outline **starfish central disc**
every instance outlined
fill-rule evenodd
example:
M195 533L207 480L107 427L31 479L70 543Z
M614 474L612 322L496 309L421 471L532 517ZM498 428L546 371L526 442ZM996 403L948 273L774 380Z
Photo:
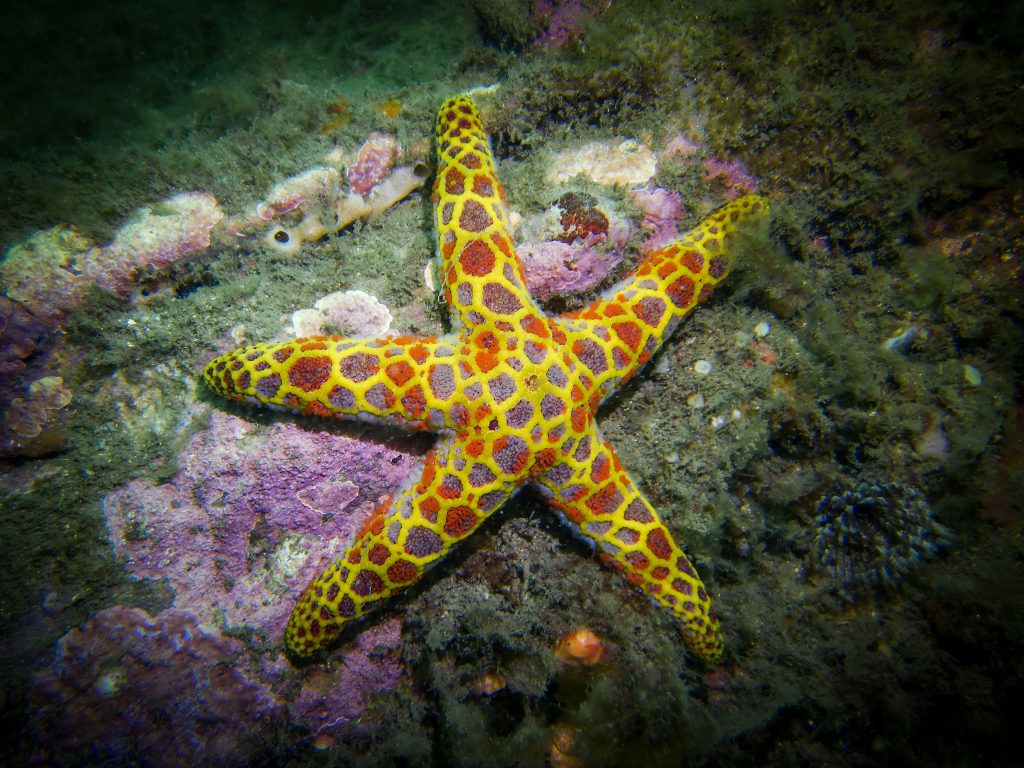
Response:
M329 644L344 626L410 584L476 528L522 486L532 483L576 532L596 543L627 579L679 617L688 647L706 662L718 660L724 647L706 588L689 561L600 432L594 417L600 404L639 371L680 322L728 273L738 227L751 220L767 218L767 202L753 195L735 200L678 240L649 255L631 275L581 311L549 318L530 296L509 232L507 207L479 114L468 97L458 96L444 103L437 118L437 172L433 195L438 252L454 332L444 337L363 339L316 337L239 349L211 360L204 373L208 385L218 394L324 416L372 418L439 433L438 441L390 498L371 517L345 555L310 583L298 602L286 632L286 646L296 656L309 656Z

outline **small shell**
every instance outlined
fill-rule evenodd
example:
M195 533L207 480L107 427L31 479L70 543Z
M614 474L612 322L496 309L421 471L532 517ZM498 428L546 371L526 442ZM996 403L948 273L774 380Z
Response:
M976 387L981 385L983 381L983 376L980 370L974 366L969 364L964 364L963 375L965 383L973 387Z

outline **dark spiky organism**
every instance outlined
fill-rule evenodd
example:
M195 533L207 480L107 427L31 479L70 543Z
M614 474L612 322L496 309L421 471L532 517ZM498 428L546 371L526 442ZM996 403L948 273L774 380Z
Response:
M938 522L922 493L916 487L891 482L879 484L862 483L841 494L820 498L817 507L817 530L809 558L812 569L829 573L838 592L850 602L873 591L893 589L919 563L934 556L952 540L952 532Z

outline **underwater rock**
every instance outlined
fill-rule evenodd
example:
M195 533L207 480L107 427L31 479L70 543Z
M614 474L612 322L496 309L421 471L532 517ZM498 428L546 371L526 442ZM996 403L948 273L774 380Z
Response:
M114 548L137 578L166 579L175 593L174 606L194 612L203 621L221 621L232 627L252 626L276 643L285 626L295 598L313 576L342 553L381 498L402 479L412 464L409 455L375 444L281 422L262 430L236 417L216 411L211 414L211 428L194 435L180 456L182 470L164 485L141 478L109 493L102 503Z
M517 231L517 252L522 260L528 290L543 301L555 296L582 292L597 286L621 262L631 231L631 223L608 201L600 200L588 194L571 192L563 195L545 211L524 221Z
M163 279L162 271L215 245L252 235L261 236L269 246L287 253L297 252L304 242L316 241L330 233L340 231L358 219L374 219L422 185L428 171L421 163L392 169L393 160L398 157L397 143L389 150L390 160L382 159L383 146L395 140L374 133L362 165L357 165L360 192L344 190L340 170L327 166L315 166L274 186L266 198L243 215L228 219L212 194L199 191L185 192L136 210L108 245L100 247L67 225L41 231L8 250L0 261L0 293L23 306L48 327L59 328L65 324L69 310L81 303L89 289L95 286L127 299L147 277Z
M170 608L153 617L143 610L117 606L101 611L83 626L70 631L58 643L53 664L37 675L30 694L38 737L34 762L44 764L141 765L158 766L204 765L245 766L257 755L258 734L283 716L283 708L265 686L249 678L233 662L243 649L239 642L202 628L194 614Z
M155 273L210 246L213 228L222 220L224 215L214 197L204 192L185 192L158 203L141 208L121 227L113 241L104 247L97 247L71 227L59 226L38 232L22 243L11 248L0 263L0 287L8 297L24 304L31 313L52 327L60 327L65 323L68 311L80 303L89 289L96 286L124 298L128 296L144 272Z
M47 325L19 302L0 294L0 458L36 458L60 451L65 446L65 407L70 403L71 395L64 387L62 377L42 375L52 367L48 361L56 345L50 343Z
M828 572L835 586L844 598L851 601L872 591L894 588L919 563L934 556L952 540L952 532L936 520L924 496L917 488L892 482L881 484L862 483L840 495L823 497L817 504L817 531L809 557L812 569L823 569Z
M214 196L204 192L184 192L158 203L140 208L120 229L112 242L104 247L90 252L91 258L85 260L82 268L96 285L122 297L126 297L144 272L157 272L210 246L212 229L225 217Z
M563 183L578 175L584 175L596 183L609 186L632 186L645 183L653 177L657 170L657 158L649 146L634 139L592 142L579 147L564 150L553 157L548 175L553 183Z
M0 431L0 456L20 456L34 458L58 452L65 448L65 407L72 401L72 395L63 385L63 378L55 376L48 376L36 380L28 387L25 397L16 397L8 404Z
M345 652L342 663L331 669L323 668L312 670L305 678L303 688L287 706L291 720L309 728L314 736L314 745L322 749L353 735L350 731L365 732L374 730L372 717L367 717L367 707L373 697L400 684L403 676L401 619L390 618L368 626Z
M21 383L18 378L26 369L25 361L37 350L40 342L47 329L46 325L19 302L0 295L0 403L7 401L14 396L21 393Z
M35 233L25 241L10 248L0 262L0 289L8 300L19 303L41 323L51 327L60 327L65 320L68 310L79 304L92 282L84 273L85 264L96 250L95 244L71 227L56 226Z
M597 206L598 201L591 194L570 192L563 195L552 204L559 209L559 221L562 231L554 238L561 242L570 244L578 240L591 240L608 237L610 224L608 218Z

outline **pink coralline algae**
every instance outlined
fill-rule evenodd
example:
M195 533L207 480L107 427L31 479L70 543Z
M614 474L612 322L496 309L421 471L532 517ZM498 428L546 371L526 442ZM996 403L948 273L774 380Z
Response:
M622 260L631 229L629 223L617 214L609 204L603 203L586 194L567 193L554 202L547 211L524 222L520 229L517 251L522 259L527 285L532 294L544 301L555 296L582 292L597 286Z
M757 192L758 186L758 181L745 167L742 162L735 160L727 160L709 159L704 161L705 173L705 180L717 180L723 184L726 198L732 200L744 195Z
M400 684L403 675L401 625L399 619L388 619L369 626L356 640L353 647L347 651L343 665L338 671L316 670L307 675L300 693L287 705L292 720L301 723L316 734L315 745L321 748L328 747L341 738L366 729L362 722L372 695L377 692L395 688Z
M374 132L368 138L358 151L355 161L346 168L346 175L351 189L363 197L374 187L384 180L401 154L397 139L391 136Z
M224 216L215 198L211 194L200 192L184 192L160 203L142 208L120 229L114 241L97 251L84 263L83 269L99 287L125 297L146 272L156 272L208 247L211 242L211 232Z
M286 338L336 334L359 337L381 337L389 332L393 318L388 308L375 297L363 291L353 290L333 292L315 302L313 307L298 310L292 314L292 332Z
M262 431L241 419L214 411L210 429L194 436L181 455L182 470L164 485L138 479L108 494L102 503L116 552L126 559L129 570L139 578L166 579L175 592L174 606L195 612L201 621L255 629L275 644L280 638L295 599L310 579L342 553L370 513L411 467L410 455L327 432L305 430L291 423L277 423Z
M37 350L39 343L47 329L43 321L31 313L20 303L0 294L0 402L7 400L9 396L13 396L16 377L26 369L25 361Z
M678 192L659 187L633 189L630 193L635 202L644 210L644 217L640 225L652 233L640 247L640 252L645 256L679 237L678 222L685 214L681 197Z
M533 44L541 47L562 48L568 42L580 36L583 23L604 11L610 4L610 0L538 0L534 7L534 12L540 26L543 30Z
M381 737L381 723L369 710L374 698L403 684L401 620L395 617L369 626L338 652L336 665L300 670L286 660L280 638L295 599L311 578L344 550L378 503L411 469L412 457L377 444L284 423L261 428L225 413L213 412L210 427L192 437L181 454L182 469L165 485L139 479L106 495L103 505L114 548L137 579L164 579L173 592L173 605L155 616L122 606L104 610L60 641L53 665L37 675L32 694L38 705L37 730L47 738L40 757L60 763L65 755L80 754L124 764L133 761L146 765L245 764L253 755L247 735L291 725L302 730L317 747Z
M142 765L173 768L184 765L248 766L257 753L259 735L283 717L283 707L266 686L254 680L233 662L244 650L239 642L203 628L189 612L167 609L154 617L142 610L119 606L100 611L85 625L68 633L58 643L53 664L36 678L30 693L37 736L34 763L48 765Z
M41 323L49 327L61 327L64 323L68 310L79 303L91 284L90 279L83 272L97 249L93 243L71 227L57 226L36 233L23 242L10 248L0 262L0 290L8 299L20 305Z
M605 252L592 245L571 245L555 240L526 245L518 250L522 260L530 293L543 301L556 296L583 292L597 286L621 260L622 254L615 251Z

